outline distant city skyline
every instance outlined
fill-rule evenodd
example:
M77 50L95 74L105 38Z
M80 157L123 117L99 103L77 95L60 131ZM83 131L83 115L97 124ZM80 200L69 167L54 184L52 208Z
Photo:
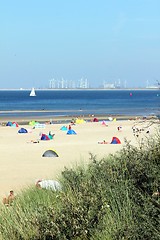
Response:
M0 89L30 89L33 87L37 89L64 89L89 88L94 89L98 88L115 89L136 88L160 88L160 82L158 85L159 80L157 80L154 82L145 81L143 85L141 82L141 85L128 85L128 83L125 79L125 81L121 81L120 79L117 79L113 81L109 80L105 80L97 81L97 85L93 84L87 78L75 79L77 80L71 79L66 79L62 78L58 79L52 78L54 79L46 80L44 81L44 85L38 85L38 81L37 80L36 84L32 84L27 86L24 86L23 84L19 86L8 85L8 87L6 87L0 86Z
M77 88L107 88L111 89L120 88L127 88L130 86L127 86L127 81L123 81L122 83L121 79L118 79L114 81L99 81L99 85L95 86L93 86L87 78L83 78L76 80L71 80L62 78L60 79L56 79L54 78L49 80L49 85L47 86L51 89L63 89L72 88L70 89ZM158 83L156 81L154 84L150 84L148 80L147 80L144 85L139 88L154 88L158 87ZM138 86L135 86L135 88L138 88Z
M148 86L154 86L160 78L160 72L159 68L160 64L160 13L159 15L160 4L160 0L112 0L114 1L104 0L94 1L88 0L74 1L76 0L60 1L51 0L41 1L37 0L31 1L9 0L1 2L0 19L1 38L0 43L0 88L29 88L33 87L40 88L49 88L49 79L66 79L69 81L77 81L83 78L88 80L90 88L97 88L105 84L113 84L120 79L121 83L128 88L140 88Z

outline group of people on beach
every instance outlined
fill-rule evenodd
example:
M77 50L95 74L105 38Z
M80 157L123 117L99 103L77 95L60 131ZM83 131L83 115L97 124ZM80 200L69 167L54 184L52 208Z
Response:
M12 204L15 198L14 191L12 190L8 193L10 194L6 197L4 197L2 201L4 205L9 206Z
M140 134L146 130L143 128L139 128L134 125L132 128L133 135L137 137L139 137ZM149 127L146 131L147 134L151 133L150 132Z

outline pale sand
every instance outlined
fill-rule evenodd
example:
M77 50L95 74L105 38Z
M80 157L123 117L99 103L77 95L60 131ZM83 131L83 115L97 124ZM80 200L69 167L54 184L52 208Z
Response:
M89 162L90 152L94 155L96 155L98 159L104 157L110 153L114 153L119 150L124 146L124 139L131 141L131 144L137 144L137 137L133 137L132 127L135 123L135 121L129 121L107 122L108 126L103 126L101 122L95 122L97 123L90 122L79 124L72 126L72 129L76 131L77 135L67 135L65 131L59 130L64 124L48 124L45 129L33 129L29 125L21 126L17 128L2 126L0 128L0 197L7 195L10 190L14 190L16 193L20 190L34 184L37 179L58 179L64 167L74 167L78 164ZM39 139L39 133L42 132L47 134L51 130L55 135L54 139L49 141L41 141L38 143L31 143L31 140L35 140ZM45 158L41 156L47 149L54 149L58 153L59 157L55 158ZM118 137L123 144L97 144L105 139L108 143L111 141L113 136ZM18 130L22 127L33 130L31 133L23 134L18 134ZM117 126L122 126L122 131L117 130ZM146 129L141 136L146 136Z

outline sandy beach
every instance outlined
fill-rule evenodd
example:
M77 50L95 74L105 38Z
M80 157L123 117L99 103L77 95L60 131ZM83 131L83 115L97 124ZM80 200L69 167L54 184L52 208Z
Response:
M0 127L0 183L0 198L8 194L10 190L14 190L16 194L21 190L31 185L34 185L37 179L58 179L65 166L70 168L82 163L84 164L90 161L90 153L97 156L98 159L104 157L110 153L114 153L119 150L124 146L125 138L133 144L138 144L139 139L147 137L146 128L145 129L138 138L134 136L132 127L135 125L142 129L143 125L136 120L130 120L106 121L106 125L102 124L102 121L96 122L91 122L89 121L79 124L72 125L72 129L78 134L74 135L66 135L67 131L62 131L61 128L64 125L69 126L69 122L63 123L45 124L45 128L41 128L33 129L33 127L29 126L29 119L26 125L27 119L25 119L25 125L19 125L19 127L10 127L3 124ZM59 157L50 158L42 157L43 153L51 148L56 151ZM40 133L48 134L50 131L55 134L53 140L45 141L40 140ZM109 143L110 143L114 136L119 137L121 144L98 144L104 140ZM23 134L18 133L18 130L22 127L30 131L29 133ZM40 143L33 143L32 140L35 141L39 140ZM148 123L144 122L146 127ZM119 126L122 128L118 131ZM150 133L154 130L150 129Z

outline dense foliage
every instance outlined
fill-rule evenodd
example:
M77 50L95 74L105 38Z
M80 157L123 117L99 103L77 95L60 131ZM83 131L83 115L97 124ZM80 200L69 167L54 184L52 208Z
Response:
M80 166L74 169L64 169L60 180L62 185L62 191L56 192L48 190L41 190L33 188L24 191L14 202L12 206L8 207L1 206L0 227L1 239L7 240L12 239L26 240L31 239L40 240L44 239L67 240L67 239L78 240L82 239L101 240L105 239L112 240L138 240L156 240L160 239L160 234L159 230L160 224L160 199L158 194L160 191L160 137L158 136L153 139L147 140L145 144L140 144L140 147L135 147L126 142L126 146L119 152L113 155L110 155L104 159L98 160L97 157L90 154L91 158L90 164L86 166Z

